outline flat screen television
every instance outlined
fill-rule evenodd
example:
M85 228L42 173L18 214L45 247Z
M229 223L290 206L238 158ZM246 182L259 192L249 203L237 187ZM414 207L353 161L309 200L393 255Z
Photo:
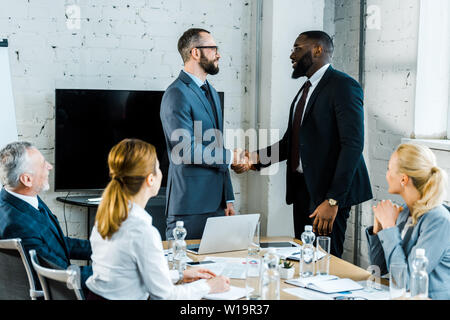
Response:
M55 191L100 191L104 189L110 180L107 161L108 153L114 145L126 138L137 138L145 141L155 146L163 175L161 187L166 187L169 163L163 129L160 118L160 105L164 91L101 90L83 89L56 89L55 96L56 121L55 126ZM224 94L220 91L221 103L223 107Z

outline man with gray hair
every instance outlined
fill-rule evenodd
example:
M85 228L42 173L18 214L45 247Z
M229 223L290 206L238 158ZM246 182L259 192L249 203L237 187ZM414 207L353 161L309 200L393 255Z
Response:
M69 259L89 260L91 255L91 247L88 240L73 239L64 235L56 217L45 204L37 194L49 190L48 176L53 167L44 157L38 149L28 142L15 142L9 144L0 151L0 182L3 187L0 193L0 239L21 238L26 254L32 249L35 249L39 257L56 268L66 269L71 264ZM85 281L92 273L92 266L84 266L80 268L82 288L85 288ZM35 285L40 288L39 283Z

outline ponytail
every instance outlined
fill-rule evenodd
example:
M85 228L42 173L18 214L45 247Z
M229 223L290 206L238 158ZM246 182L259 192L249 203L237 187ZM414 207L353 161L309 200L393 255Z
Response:
M114 233L118 231L123 221L127 220L132 198L139 192L146 178L151 174L156 172L156 149L152 145L137 139L125 139L112 148L108 156L108 164L110 172L111 180L102 194L102 200L98 208L95 221L97 230L103 239L110 239Z
M119 229L123 221L127 219L129 210L128 206L129 198L123 191L121 183L118 179L112 179L103 193L102 196L103 201L100 204L96 216L97 230L104 240L106 238L110 239L115 232Z
M421 196L419 200L415 202L411 211L412 220L414 225L418 222L419 218L432 209L443 203L445 196L447 184L447 176L446 172L437 166L435 156L429 148L421 145L411 144L402 144L397 148L398 160L398 168L399 172L405 174L412 179L413 185L419 192Z
M415 225L420 217L435 207L441 204L444 200L447 183L447 173L438 167L434 166L430 172L430 176L426 183L423 185L419 191L422 196L414 205L412 214L413 224Z

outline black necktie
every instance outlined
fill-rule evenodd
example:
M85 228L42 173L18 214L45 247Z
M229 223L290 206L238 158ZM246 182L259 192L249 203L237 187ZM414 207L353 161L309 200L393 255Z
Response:
M303 114L305 107L306 101L311 84L309 80L305 82L302 88L303 92L301 97L296 107L293 123L292 136L292 141L291 164L291 169L294 173L296 171L299 165L300 157L300 140L299 135L301 124Z
M215 123L216 127L220 127L218 125L218 118L216 109L214 101L211 95L207 84L206 83L202 85L201 88L205 93L206 97L207 98L209 102L214 115Z

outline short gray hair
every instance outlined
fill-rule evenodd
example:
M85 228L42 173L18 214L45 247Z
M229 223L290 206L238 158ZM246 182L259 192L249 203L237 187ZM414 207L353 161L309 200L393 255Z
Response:
M14 142L9 144L0 151L0 182L3 186L7 186L13 188L18 187L20 180L20 176L26 171L29 164L29 160L27 150L34 147L31 143L27 142Z

